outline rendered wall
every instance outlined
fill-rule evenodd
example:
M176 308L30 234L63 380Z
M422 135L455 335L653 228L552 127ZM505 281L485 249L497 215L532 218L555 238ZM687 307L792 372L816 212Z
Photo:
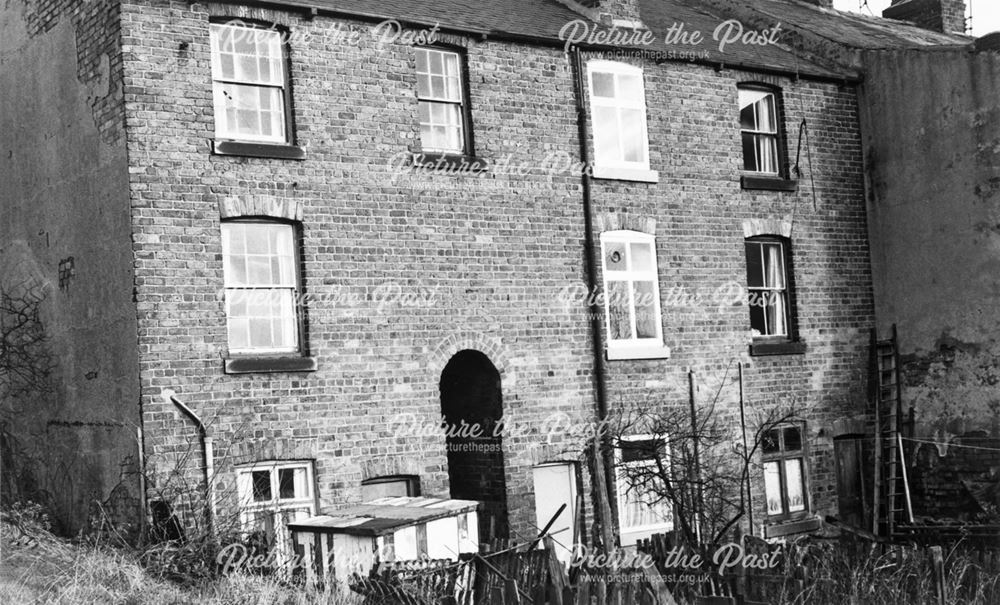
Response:
M869 203L877 316L883 336L897 323L904 371L904 405L916 409L916 438L943 445L916 444L917 472L914 482L922 511L932 514L958 514L978 511L971 493L992 484L994 493L976 499L996 503L995 487L999 470L991 450L958 451L954 445L1000 448L1000 234L1000 107L1000 53L940 50L920 52L873 52L866 55L864 132L870 182Z
M6 2L0 15L0 279L9 286L28 280L46 291L41 315L55 369L50 380L51 391L3 401L0 408L5 434L4 476L17 478L13 497L32 497L51 505L63 532L77 532L105 511L116 520L137 521L139 494L137 476L138 377L125 140L116 2L18 1ZM59 286L60 261L73 257L74 275Z

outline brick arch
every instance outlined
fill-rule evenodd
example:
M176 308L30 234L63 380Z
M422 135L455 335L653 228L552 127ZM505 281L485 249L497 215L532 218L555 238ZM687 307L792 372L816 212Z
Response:
M410 456L395 456L386 458L364 460L360 462L361 481L381 477L403 475L408 475L421 477L424 475L423 460Z
M441 343L431 351L429 361L432 368L436 371L436 375L441 375L450 360L461 351L468 350L478 351L488 357L500 374L502 380L507 377L512 366L501 339L480 334L454 334L449 336Z
M656 236L656 219L638 214L622 212L618 213L612 213L606 212L598 215L598 228L600 232L616 231L623 230L635 231Z
M780 219L748 219L743 221L742 226L745 238L767 235L778 236L791 239L793 224L791 217L785 217Z
M262 195L229 196L219 202L220 219L228 219L246 217L266 217L299 222L303 221L303 209L300 201L288 199L279 199L272 196Z
M272 436L274 437L242 439L229 444L228 456L228 464L235 466L273 460L308 460L315 459L314 442L278 435Z

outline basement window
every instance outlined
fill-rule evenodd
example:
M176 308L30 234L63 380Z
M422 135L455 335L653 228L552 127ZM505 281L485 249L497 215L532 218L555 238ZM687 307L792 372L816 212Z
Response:
M663 474L670 471L666 440L650 435L621 437L615 449L617 503L622 546L628 546L655 533L662 533L673 529L673 518L672 505L664 496Z
M234 23L212 23L210 27L215 128L214 151L220 154L248 155L297 159L303 157L301 149L294 147L291 132L291 100L288 76L288 64L281 32L274 29Z
M595 178L649 182L658 182L658 173L650 168L646 104L642 69L628 64L601 60L589 61L587 66L590 94L590 106L595 156L593 174Z
M369 479L362 482L362 496L363 502L369 502L376 499L394 497L417 497L421 495L419 477L410 475L395 475Z
M768 517L774 520L790 519L805 516L808 512L808 502L806 472L806 458L803 427L799 425L784 425L769 430L764 435L761 446Z
M655 240L653 235L632 231L615 231L601 233L601 245L603 264L605 315L608 344L607 353L609 359L660 359L669 357L669 350L663 344L661 305L659 290Z
M316 515L316 497L314 487L313 463L309 461L264 461L237 469L237 492L240 508L240 524L246 541L253 546L268 553L276 553L278 561L290 561L293 553L287 524Z

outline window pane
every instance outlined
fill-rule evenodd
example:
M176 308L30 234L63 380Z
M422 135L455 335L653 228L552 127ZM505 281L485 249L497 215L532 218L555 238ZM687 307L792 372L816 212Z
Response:
M744 169L750 171L760 171L757 158L756 137L753 133L745 132L742 135L742 144L744 163Z
M799 427L786 427L784 430L784 451L798 451L802 449L801 431Z
M761 446L763 454L771 454L780 452L780 429L771 429L764 434Z
M438 51L429 51L429 72L433 74L444 74L443 65L442 53Z
M606 271L623 271L627 270L627 265L625 251L625 244L622 242L607 242L604 246L605 257L604 266Z
M423 98L427 98L431 96L431 85L430 76L426 74L417 74L417 83L418 97Z
M804 485L802 469L802 458L789 459L784 461L785 466L786 484L788 492L787 496L788 502L788 512L797 512L805 510Z
M764 466L765 492L767 500L767 509L769 515L777 515L783 513L782 497L781 488L779 462L766 462Z
M643 134L644 122L644 112L637 109L622 109L621 114L621 140L623 144L624 162L646 162L646 148Z
M265 470L263 471L251 471L252 497L254 501L268 501L272 499L271 482L271 475L270 471Z
M305 468L293 468L279 469L279 499L300 499L309 497L310 491L307 484L307 472Z
M777 125L774 98L773 94L767 93L765 97L756 103L755 106L757 113L757 120L758 130L769 132L777 132Z
M231 314L228 323L228 340L230 349L235 350L243 350L248 349L250 345L249 338L249 320L244 317L233 317Z
M593 115L595 158L598 163L616 163L621 161L621 153L619 140L620 130L618 123L618 114L616 109L608 107L598 107L594 108Z
M785 288L784 262L782 245L775 243L762 244L763 254L764 287L781 289Z
M636 329L637 338L657 338L658 317L656 315L655 282L635 282L634 287L634 294Z
M629 282L611 281L608 285L608 306L610 330L610 340L632 339L632 332L630 316L629 289Z
M650 461L655 462L658 452L663 449L658 440L654 439L635 440L633 439L621 439L619 443L621 462L626 464L631 462Z
M614 81L614 75L610 73L602 73L596 72L592 74L593 95L596 97L609 98L614 98L615 94Z
M749 304L750 318L750 323L753 336L763 336L769 333L766 316L765 308L761 306L762 302L766 297L766 291L751 291Z
M739 97L741 128L751 130L773 131L773 114L774 102L772 93L764 91L748 89L739 89Z
M747 265L747 279L748 287L753 288L764 287L764 277L763 260L761 254L761 244L754 242L746 242L745 245Z
M754 135L756 146L756 155L757 163L755 170L761 172L778 173L777 139L775 135Z
M654 268L652 249L652 245L645 243L632 243L630 246L632 269L634 271L646 272L647 271L652 272Z
M428 72L429 66L428 51L419 47L416 51L416 69L419 74L423 74Z
M628 102L644 102L642 86L642 79L640 75L636 74L621 74L618 78L618 83L619 87L617 97L621 100Z
M766 335L783 336L787 335L785 293L780 291L773 290L763 292L766 296L768 305L764 307L766 317L767 329Z

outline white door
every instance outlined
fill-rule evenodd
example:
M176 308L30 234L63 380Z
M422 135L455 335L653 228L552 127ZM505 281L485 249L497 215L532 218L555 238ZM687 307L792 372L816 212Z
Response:
M569 462L546 463L533 468L534 489L536 505L536 525L541 531L564 504L564 509L549 530L554 541L558 558L565 563L569 563L573 548L577 540L576 532L577 524L577 476L575 463Z

